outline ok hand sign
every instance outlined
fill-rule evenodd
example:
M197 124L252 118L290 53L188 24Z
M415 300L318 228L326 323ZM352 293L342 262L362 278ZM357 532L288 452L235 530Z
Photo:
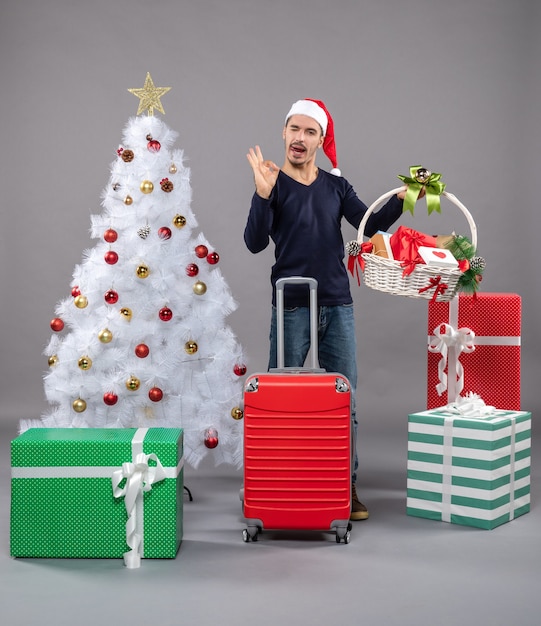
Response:
M252 168L254 175L254 180L257 194L263 198L267 199L269 198L276 183L279 171L278 167L273 161L264 160L259 145L254 148L250 148L247 158L249 163Z

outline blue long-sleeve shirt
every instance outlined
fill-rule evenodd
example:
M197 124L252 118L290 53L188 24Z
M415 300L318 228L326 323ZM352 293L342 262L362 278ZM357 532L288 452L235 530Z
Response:
M275 245L275 263L272 268L273 303L275 303L274 286L278 278L294 276L307 276L316 278L318 282L318 304L322 306L333 306L352 303L348 275L344 263L344 244L341 229L342 218L346 219L354 228L358 228L367 207L358 197L353 188L347 180L320 169L316 180L308 186L298 182L281 171L270 198L266 200L254 193L244 235L244 239L248 249L254 254L266 249L271 239ZM394 195L381 209L370 216L365 227L365 234L370 237L378 230L387 230L401 215L403 202ZM284 293L285 307L308 306L308 292L304 286L288 285Z

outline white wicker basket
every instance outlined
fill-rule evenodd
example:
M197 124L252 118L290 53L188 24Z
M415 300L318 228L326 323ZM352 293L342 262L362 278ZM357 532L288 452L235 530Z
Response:
M404 268L399 261L391 260L369 253L360 253L364 262L363 281L370 288L395 295L447 302L454 298L458 290L458 281L463 272L457 268L429 266L425 264L417 264L413 272L408 275L404 276ZM371 214L393 195L403 191L406 187L399 187L388 192L379 197L367 210L359 226L357 242L360 246L363 242L365 226ZM474 221L469 211L453 194L443 191L441 195L449 200L464 213L471 231L471 243L477 248L477 229ZM434 299L435 288L430 288L437 283L446 285L445 291L439 291Z

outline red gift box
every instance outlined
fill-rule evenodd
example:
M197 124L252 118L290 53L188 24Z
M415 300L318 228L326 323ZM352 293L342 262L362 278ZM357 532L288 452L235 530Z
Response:
M520 410L520 382L521 298L518 294L500 293L477 293L476 297L462 293L450 302L430 302L428 309L428 344L427 409L437 408L455 401L458 396L471 392L478 394L487 405L508 410Z
M401 261L404 268L404 274L405 276L413 272L417 263L424 263L419 253L419 246L436 247L437 242L436 238L425 234L405 226L402 224L390 238L390 245L394 260Z

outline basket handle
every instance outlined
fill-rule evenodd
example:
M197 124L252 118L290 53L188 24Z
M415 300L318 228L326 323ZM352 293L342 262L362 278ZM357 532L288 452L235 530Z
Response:
M365 227L368 220L373 211L378 208L387 200L394 195L406 189L406 186L401 186L385 193L372 203L364 215L359 226L357 240L360 246L363 241ZM460 209L465 216L471 231L471 242L475 250L477 249L477 228L472 216L468 209L456 198L456 196L444 190L441 195L447 198L452 203Z

